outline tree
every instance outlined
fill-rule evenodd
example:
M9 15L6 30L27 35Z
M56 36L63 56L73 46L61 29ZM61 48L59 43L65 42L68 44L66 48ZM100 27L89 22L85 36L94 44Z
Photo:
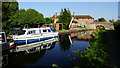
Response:
M11 22L10 26L13 26L20 25L18 26L22 28L25 27L25 24L28 24L30 28L31 27L36 27L39 25L37 24L44 23L45 23L45 20L42 14L33 9L23 10L25 9L20 9L17 13L12 16L11 17L9 21L10 22Z
M113 19L108 21L112 23L115 22Z
M48 24L53 23L55 21L51 18L45 18L45 23Z
M18 2L3 2L1 3L2 5L2 29L7 33L11 32L10 31L10 28L12 27L9 26L11 22L8 21L12 15L13 16L18 10Z
M2 2L2 22L6 22L9 18L10 20L10 16L14 15L18 9L18 2Z
M98 21L101 22L105 22L107 21L103 18L99 18Z
M115 21L117 22L113 22L115 30L120 30L120 20Z
M68 8L68 10L65 8L61 10L59 20L62 24L63 22L63 28L66 29L67 29L72 17L70 12Z

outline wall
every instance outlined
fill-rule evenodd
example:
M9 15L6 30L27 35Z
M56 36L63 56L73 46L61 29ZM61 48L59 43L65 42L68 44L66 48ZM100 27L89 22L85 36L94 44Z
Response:
M114 27L113 23L104 22L100 22L98 23L95 22L91 23L78 23L78 26L84 26L88 29L96 29L96 26L100 25L105 27L105 29L114 29Z

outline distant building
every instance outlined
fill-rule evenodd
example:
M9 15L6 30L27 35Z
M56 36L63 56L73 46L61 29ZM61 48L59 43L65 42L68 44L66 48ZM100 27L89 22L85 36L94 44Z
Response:
M69 25L69 28L77 28L78 26L83 27L85 27L80 25L83 23L89 23L94 22L94 18L89 15L74 15L74 11L72 17L71 22ZM60 24L59 19L58 21L59 15L58 16L56 12L55 15L54 14L51 18L54 20L54 24L56 28L57 29L58 28L62 28L57 26L55 24L58 24L56 23Z
M77 21L79 23L85 23L94 22L94 18L88 15L74 15L73 18L74 16L74 21Z
M81 23L87 23L94 22L94 18L89 15L72 15L73 18L74 16L74 21L72 22ZM58 16L55 15L51 17L57 24L59 16L57 15Z

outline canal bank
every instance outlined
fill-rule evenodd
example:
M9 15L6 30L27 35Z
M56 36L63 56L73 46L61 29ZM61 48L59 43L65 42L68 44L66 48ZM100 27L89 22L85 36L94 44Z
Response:
M64 30L59 31L58 30L59 34L66 34L67 33L68 34L76 32L87 31L93 31L95 29L83 29L77 28L79 29L72 28L74 29Z
M74 67L78 67L79 68L79 67L83 68L87 67L88 68L103 68L101 67L106 68L119 68L120 66L120 60L119 62L120 58L119 59L120 55L120 48L119 44L120 40L119 41L120 37L120 32L118 31L112 30L108 30L104 32L98 32L96 33L97 35L96 34L94 39L93 37L93 41L92 39L90 43L89 41L90 47L88 47L86 51L80 51L82 50L73 51L79 55L78 58L75 59L73 63L76 63L72 66Z
M104 30L96 30L93 34L94 37L91 38L89 42L89 44L90 46L84 51L79 50L74 52L77 53L79 55L78 58L76 58L75 62L73 63L78 62L72 66L75 67L73 66L80 68L78 67L82 68L80 67L84 68L88 67L86 68L103 68L101 67L107 68L111 67L107 62L106 58L107 59L108 58L107 49L106 39L107 35L106 37L106 31Z

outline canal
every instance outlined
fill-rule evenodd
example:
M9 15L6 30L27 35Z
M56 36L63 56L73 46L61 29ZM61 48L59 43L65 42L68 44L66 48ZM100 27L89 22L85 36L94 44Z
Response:
M73 64L72 62L77 56L77 54L72 52L76 50L80 50L84 51L87 47L88 49L89 43L89 39L91 38L90 34L91 36L92 31L84 31L82 32L73 33L65 34L60 34L58 39L60 40L58 41L53 43L51 47L49 49L39 50L34 53L31 53L29 54L25 52L14 53L10 53L8 59L8 63L5 67L11 68L15 67L16 68L31 68L29 67L33 68L32 67L51 68L53 66L63 67L67 68L71 66Z

